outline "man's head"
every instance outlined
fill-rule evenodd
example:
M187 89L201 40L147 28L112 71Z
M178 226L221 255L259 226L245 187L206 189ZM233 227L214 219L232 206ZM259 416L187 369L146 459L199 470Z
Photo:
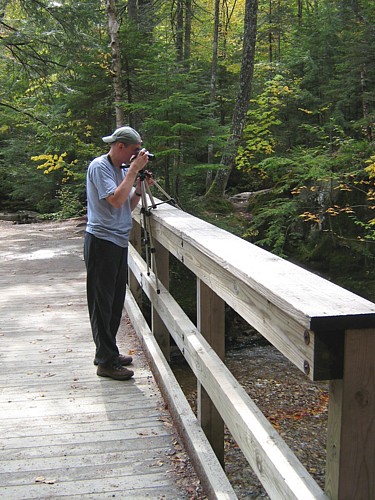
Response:
M102 140L111 146L111 151L110 151L112 159L119 165L129 162L131 158L137 154L142 146L142 139L140 135L136 130L129 126L124 126L115 130L112 135L103 137Z

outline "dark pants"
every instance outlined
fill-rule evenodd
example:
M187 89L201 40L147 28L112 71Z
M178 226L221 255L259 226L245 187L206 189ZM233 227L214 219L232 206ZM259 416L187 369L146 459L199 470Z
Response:
M117 357L119 352L116 342L116 336L120 324L125 297L127 273L127 263L128 249L120 247L111 242L97 238L86 232L84 246L84 256L87 272L87 298L91 327L96 349L95 361L99 364L109 363Z

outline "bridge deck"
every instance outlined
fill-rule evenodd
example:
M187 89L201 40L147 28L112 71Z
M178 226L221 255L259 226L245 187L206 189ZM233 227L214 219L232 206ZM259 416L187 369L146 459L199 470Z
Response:
M177 438L164 404L134 335L125 319L119 333L119 343L125 353L130 349L134 359L135 379L122 382L97 377L93 363L93 347L86 309L84 264L82 260L82 231L70 223L57 224L13 225L1 222L0 258L1 262L0 285L1 320L0 325L0 484L3 497L8 499L53 498L91 498L96 500L109 497L138 499L151 498L188 499L197 480L189 465L189 461Z

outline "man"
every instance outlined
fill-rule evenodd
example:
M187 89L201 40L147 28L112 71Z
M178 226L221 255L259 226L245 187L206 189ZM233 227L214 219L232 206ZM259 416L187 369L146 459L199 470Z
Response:
M94 159L88 167L86 183L87 197L87 222L84 246L84 256L87 272L87 298L91 327L96 349L94 363L97 367L97 375L118 380L129 380L135 372L125 367L132 363L132 357L120 354L116 342L116 337L122 314L126 290L128 243L132 222L131 212L138 203L141 195L141 186L138 174L148 163L148 152L142 148L142 140L138 132L129 126L117 128L112 135L103 137L104 142L110 144L109 153ZM126 172L123 171L124 164L130 164ZM132 187L136 181L136 188Z

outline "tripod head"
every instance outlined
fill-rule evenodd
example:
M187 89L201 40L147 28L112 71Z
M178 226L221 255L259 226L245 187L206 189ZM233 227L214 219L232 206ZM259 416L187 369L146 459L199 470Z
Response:
M159 204L169 203L177 208L181 208L177 204L175 200L163 189L154 177L152 173L144 169L140 170L137 175L141 182L141 191L142 195L141 199L144 211L146 208L146 199L144 195L146 191L151 201L151 208L155 209ZM145 179L152 179L151 185L157 188L167 199L166 201L162 201L156 204L151 193L149 184Z
M141 181L143 181L147 178L151 178L153 177L152 173L144 169L140 170L142 171L139 171L137 176L138 176Z

